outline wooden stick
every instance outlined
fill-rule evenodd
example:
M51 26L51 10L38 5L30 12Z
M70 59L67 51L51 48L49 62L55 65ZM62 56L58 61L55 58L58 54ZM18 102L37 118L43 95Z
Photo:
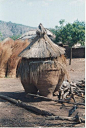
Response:
M26 97L28 98L28 96L31 96L41 98L45 100L57 102L62 103L67 103L77 105L84 105L85 107L85 104L83 103L74 103L62 100L56 100L42 96L34 94L28 93Z
M50 101L54 100L43 96L42 96L34 94L29 93L25 96L28 98L28 96L36 97L46 100Z
M71 116L73 112L76 112L74 111L78 108L77 107L75 104L72 108L72 109L69 110L69 115L67 116Z
M47 117L46 120L62 120L75 121L79 123L85 123L85 119L81 118L79 118L78 122L76 118L77 117L70 117L58 116L50 116L52 117Z
M47 117L46 120L66 120L71 121L75 121L75 117L70 117L58 116L50 116L52 117Z
M0 98L1 98L10 102L17 105L18 106L22 107L28 110L30 110L41 115L43 115L48 116L46 115L51 116L55 114L49 112L45 110L40 109L36 107L29 104L27 104L19 100L14 99L7 96L1 95L0 94Z

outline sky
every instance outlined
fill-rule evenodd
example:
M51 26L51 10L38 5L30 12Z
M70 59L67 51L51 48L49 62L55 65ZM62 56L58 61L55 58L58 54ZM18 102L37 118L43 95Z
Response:
M17 23L29 26L36 27L40 24L38 23L42 23L44 27L49 28L53 28L57 25L59 25L59 21L62 19L65 19L66 23L72 23L76 20L83 21L85 21L85 0L0 0L0 20L2 20L8 22L10 21L14 23Z

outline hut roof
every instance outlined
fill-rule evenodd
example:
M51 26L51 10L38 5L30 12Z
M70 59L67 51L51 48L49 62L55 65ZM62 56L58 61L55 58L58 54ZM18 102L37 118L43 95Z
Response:
M36 36L36 33L37 29L33 29L35 30L30 30L24 34L19 38L17 39L26 40L27 39L32 41ZM55 36L50 30L46 29L48 37L49 36L53 41L55 38Z
M47 36L47 32L46 29L41 25L43 24L40 24L36 32L37 35L34 39L28 46L28 47L23 50L19 55L21 57L29 59L30 58L44 58L57 57L65 53L65 49L57 45L51 41L51 39Z

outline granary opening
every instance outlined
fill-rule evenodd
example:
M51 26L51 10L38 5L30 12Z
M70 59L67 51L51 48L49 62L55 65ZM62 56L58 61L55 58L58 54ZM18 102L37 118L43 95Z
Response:
M38 90L41 96L42 95L48 97L53 97L54 94L57 94L57 92L60 86L64 79L66 72L65 66L66 60L64 56L65 52L65 49L59 46L52 42L50 38L47 36L47 32L45 28L44 28L42 24L39 24L39 26L36 32L36 36L32 42L18 55L21 57L22 57L21 63L19 69L19 74L21 79L21 83L22 83L26 93L31 93L36 94Z

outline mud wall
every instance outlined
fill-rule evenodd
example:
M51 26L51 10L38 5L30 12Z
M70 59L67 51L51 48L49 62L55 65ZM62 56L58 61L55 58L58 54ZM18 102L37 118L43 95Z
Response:
M85 58L85 47L82 47L78 48L72 48L72 57L75 58ZM70 48L68 46L64 46L66 50L66 57L69 58L70 56Z

